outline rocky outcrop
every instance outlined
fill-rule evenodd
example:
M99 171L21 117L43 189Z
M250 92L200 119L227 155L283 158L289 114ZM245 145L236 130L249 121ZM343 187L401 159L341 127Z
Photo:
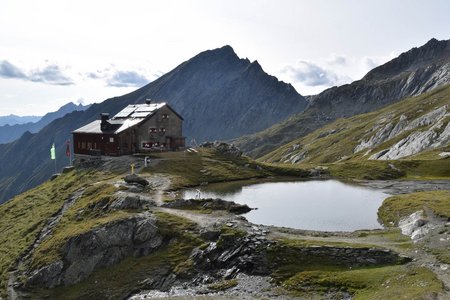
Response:
M126 257L131 256L137 257L147 255L160 247L163 240L156 225L156 221L149 213L144 213L134 217L120 220L112 222L79 235L70 238L61 249L61 255L60 259L48 265L42 267L29 273L25 285L27 287L37 287L52 288L61 285L71 285L76 283L87 277L95 270L116 264Z
M205 249L196 249L191 256L197 271L203 275L199 277L200 280L211 277L230 279L240 272L253 275L268 275L281 266L288 264L292 259L292 264L301 265L314 265L315 262L325 265L352 267L374 266L407 263L410 259L388 249L363 247L351 247L327 245L296 245L288 244L267 238L268 231L253 225L248 234L237 234L231 235L227 233L220 235L217 241L212 241ZM226 224L232 227L235 224Z
M146 179L139 176L139 175L134 174L130 174L124 177L124 181L129 184L137 184L142 186L146 186L150 184L149 183Z
M369 266L384 265L406 263L411 259L401 256L391 250L385 249L363 247L354 247L318 246L309 246L307 247L286 248L281 250L286 255L296 258L297 263L307 265L317 261L325 265L336 265L348 267L356 267ZM280 264L283 258L281 257L276 260L275 264Z
M415 119L404 127L405 128L394 133L391 132L387 138L380 138L378 141L378 145L385 141L404 133L411 132L407 137L402 139L390 147L372 155L369 159L378 160L393 160L405 157L419 153L425 150L433 149L447 144L450 140L450 123L448 118L450 115L447 111L447 105L433 110L433 111ZM429 126L427 129L421 129L425 126Z
M184 209L202 209L221 210L225 210L232 213L237 214L243 214L252 210L246 205L238 204L232 201L228 201L220 199L213 199L210 198L206 199L179 199L165 203L161 207Z
M242 151L238 148L235 145L219 141L214 141L216 142L207 142L203 143L200 147L213 149L218 152L222 154L237 158L238 157L242 156Z
M360 142L360 144L355 147L354 151L355 153L363 150L374 148L383 143L409 131L415 130L421 127L428 126L435 124L440 127L443 125L443 121L449 114L447 111L447 106L444 106L437 108L430 112L420 116L410 121L408 119L406 115L401 115L396 123L388 122L389 117L382 118L371 130L368 134L370 137ZM435 127L432 128L434 131ZM429 144L425 146L426 148Z
M398 223L398 227L400 228L403 235L410 236L412 240L417 240L426 235L433 226L427 219L424 215L424 211L420 210L410 215L400 219Z

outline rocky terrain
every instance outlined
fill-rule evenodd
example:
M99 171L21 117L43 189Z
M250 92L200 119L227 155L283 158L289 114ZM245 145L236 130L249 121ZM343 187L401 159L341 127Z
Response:
M260 176L273 176L287 171L254 162L236 154L235 147L217 142L195 152L164 153L153 156L149 167L143 168L143 158L135 157L108 158L94 162L96 168L86 165L71 169L34 190L14 198L0 207L0 252L9 254L0 258L1 282L0 297L12 299L33 298L126 298L137 299L175 297L184 298L253 299L260 296L276 299L365 299L369 297L394 299L398 293L432 299L445 299L449 285L447 249L450 242L445 200L450 183L445 181L414 184L420 191L417 206L391 207L405 202L403 198L411 196L407 181L368 181L363 184L382 187L392 193L400 193L399 199L386 200L379 212L380 219L388 226L383 230L347 232L319 232L250 224L242 214L251 208L219 199L180 199L177 188L207 181L253 178ZM419 213L423 195L434 195L437 185L443 189L432 204L426 204L425 212ZM134 162L139 174L128 175L129 165ZM414 239L401 235L397 225ZM298 174L313 174L299 170ZM421 234L410 234L419 230Z
M446 40L440 41L432 39L423 46L411 49L385 64L374 69L361 79L350 84L328 89L319 94L308 98L311 103L307 110L294 116L283 122L258 133L237 139L235 143L246 153L254 157L260 157L287 143L304 136L321 127L334 121L339 118L345 118L376 110L405 98L419 95L450 83L450 41Z

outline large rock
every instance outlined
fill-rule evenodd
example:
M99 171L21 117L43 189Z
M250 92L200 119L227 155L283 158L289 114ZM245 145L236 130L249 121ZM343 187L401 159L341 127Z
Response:
M129 184L138 184L144 186L150 185L149 184L149 183L146 179L139 176L135 174L130 174L124 177L124 181Z
M147 255L160 247L163 240L156 225L156 219L146 212L138 216L112 222L79 235L70 238L61 249L61 257L62 259L33 271L29 275L25 285L31 287L35 287L52 288L59 285L71 285L79 282L90 275L94 271L98 269L116 264L129 256L133 256L137 257Z
M220 199L215 199L210 198L206 199L179 199L165 203L161 206L170 208L193 209L202 209L221 210L225 210L235 214L243 214L251 211L251 208L246 205L239 204L234 202Z

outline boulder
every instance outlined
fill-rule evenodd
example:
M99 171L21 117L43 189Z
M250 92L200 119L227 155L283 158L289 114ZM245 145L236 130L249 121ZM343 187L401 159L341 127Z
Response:
M142 186L146 186L150 184L149 183L146 179L139 176L135 174L129 174L123 178L126 183L131 184L138 184Z

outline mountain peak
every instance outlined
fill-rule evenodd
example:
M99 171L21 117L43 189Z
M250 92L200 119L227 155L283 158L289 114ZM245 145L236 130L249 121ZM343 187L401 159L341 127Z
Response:
M426 66L432 64L438 64L449 59L450 57L450 40L439 40L432 38L425 44L419 47L415 47L401 54L396 58L380 66L373 69L364 76L363 80L376 80L394 76L407 71L413 71L423 66Z

